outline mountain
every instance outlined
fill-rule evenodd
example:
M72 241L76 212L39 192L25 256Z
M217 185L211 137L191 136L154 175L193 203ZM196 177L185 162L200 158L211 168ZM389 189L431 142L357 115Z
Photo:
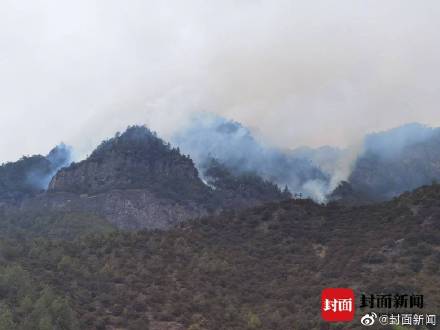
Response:
M356 161L351 174L347 180L356 194L366 196L371 200L381 201L390 199L406 191L410 191L416 188L440 179L440 129L434 129L418 124L410 124L388 131L369 135L365 139L363 152Z
M358 205L371 204L377 201L370 195L354 189L350 183L346 181L341 181L337 186L332 192L329 197L329 201L353 206Z
M328 325L321 321L319 311L321 289L328 287L351 287L359 294L424 294L425 300L424 313L435 313L440 305L440 296L437 285L440 274L440 185L434 184L391 198L401 187L404 174L406 184L421 184L436 173L438 133L415 126L367 138L365 151L358 159L352 175L333 192L334 202L318 204L309 199L292 199L288 188L281 190L278 185L261 174L258 166L237 169L236 164L208 155L196 163L143 126L133 126L102 143L84 160L64 167L63 147L57 148L46 156L34 156L1 166L0 173L5 193L0 206L0 329L111 329L176 330L327 329ZM318 151L302 150L304 159L313 156L316 161L337 159L338 150L324 148ZM356 323L338 325L338 329L360 329L360 313L356 313ZM236 126L225 125L224 131L233 133ZM378 185L377 176L392 186ZM419 171L424 180L413 180ZM393 189L393 194L375 194ZM414 136L408 140L407 129ZM377 203L382 198L390 200Z
M114 232L106 234L96 234L71 241L47 239L16 239L0 240L0 288L2 302L0 324L17 325L19 329L33 329L34 324L46 324L50 330L56 323L63 329L113 329L174 330L217 329L239 330L264 329L278 330L291 329L326 329L330 326L319 319L321 289L329 287L348 287L354 289L357 297L361 294L424 294L423 313L434 314L440 305L440 294L437 287L440 270L440 185L431 185L383 203L353 207L337 204L319 205L310 200L291 200L267 204L246 210L230 210L220 214L183 223L167 231ZM360 323L362 312L358 310L354 323L338 324L337 329L363 329Z
M25 197L32 196L47 188L48 183L56 171L70 162L70 148L63 144L60 145L51 150L48 155L44 156L40 155L36 155L27 157L26 156L15 162L5 163L0 166L0 201L18 201Z
M139 126L131 126L123 133L101 143L87 159L63 169L56 174L49 185L49 192L68 192L91 195L118 189L147 189L160 197L169 198L177 201L192 200L202 200L210 191L203 183L198 176L198 172L190 158L181 154L178 149L173 148L145 127Z
M224 209L250 207L261 203L267 202L285 200L293 197L286 186L282 192L276 184L262 178L254 172L242 172L234 175L230 168L216 159L213 158L206 161L202 166L202 173L207 183L214 191L214 197L222 205Z
M291 157L307 160L325 174L329 178L326 180L320 180L316 194L308 194L318 201L338 201L342 203L361 204L388 200L401 194L440 179L440 128L434 128L416 123L412 123L381 132L372 133L365 136L360 146L355 145L342 149L326 146L318 148L301 147L287 152ZM319 199L319 192L323 197Z
M131 126L123 134L117 133L114 137L102 142L87 159L60 169L50 181L47 191L21 201L19 209L31 214L44 212L85 213L102 218L119 228L131 229L144 228L165 228L175 223L207 214L211 191L200 179L192 161L189 157L181 155L178 149L173 148L145 127L139 126ZM7 214L16 212L14 210L6 209Z
M247 208L263 203L291 198L290 190L296 195L301 192L319 202L334 201L356 205L386 200L440 178L440 130L417 124L411 124L388 131L368 135L365 139L362 152L357 158L349 175L350 151L328 147L315 149L301 148L291 151L283 151L263 145L241 124L218 117L198 117L192 126L173 139L178 147L173 147L144 126L133 126L100 144L88 158L70 165L70 154L68 148L63 145L56 147L46 156L23 157L20 161L0 165L0 211L11 212L11 207L18 207L29 213L42 211L88 213L103 218L119 228L131 229L148 228L167 228L185 220L216 213L229 208ZM328 196L335 184L336 189ZM284 192L278 187L286 187Z
M274 184L263 179L255 173L245 172L234 174L226 165L218 163L205 166L207 185L201 178L191 158L182 154L178 148L172 147L147 128L143 126L131 126L123 134L117 133L114 137L102 142L89 157L81 161L62 168L54 175L51 169L60 161L52 151L46 158L40 157L49 166L44 175L38 172L40 178L48 179L53 176L45 192L41 189L31 194L22 196L17 202L19 210L28 214L59 213L89 214L106 220L115 227L126 229L164 229L183 221L218 212L230 208L246 208L270 201L278 201L291 197L287 189L284 193ZM0 209L6 217L17 213L17 205L4 204ZM19 167L20 163L10 163L12 167Z
M323 170L301 155L297 155L264 143L258 136L248 128L237 122L209 113L196 113L188 125L183 125L181 130L172 137L171 141L185 153L191 155L197 166L201 168L212 159L216 159L229 169L231 173L238 176L244 173L253 173L284 188L286 184L292 193L299 193L317 200L323 195L315 190L316 185L326 186L330 178Z

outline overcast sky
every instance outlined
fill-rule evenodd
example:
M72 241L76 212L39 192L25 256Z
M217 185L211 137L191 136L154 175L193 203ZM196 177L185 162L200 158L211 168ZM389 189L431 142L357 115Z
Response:
M217 1L79 0L74 1L48 0L17 1L3 0L0 4L0 161L13 160L24 154L45 153L60 140L72 144L81 156L91 150L99 141L130 124L146 123L167 137L184 122L187 114L193 111L212 111L248 125L271 143L284 147L331 145L349 145L366 132L380 130L415 121L440 127L440 0L415 1L411 0L284 1L268 0Z

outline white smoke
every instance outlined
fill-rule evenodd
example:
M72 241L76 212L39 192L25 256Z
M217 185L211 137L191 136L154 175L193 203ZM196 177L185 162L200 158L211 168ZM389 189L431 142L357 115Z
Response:
M249 173L255 173L266 179L278 184L281 188L287 186L293 194L301 194L305 197L310 197L319 202L324 202L331 191L334 178L342 169L343 153L342 150L334 160L333 168L335 173L331 171L326 172L322 163L316 162L312 155L319 152L322 157L324 152L330 153L335 149L328 147L316 151L312 149L307 153L291 152L277 148L254 136L250 130L239 123L213 114L204 112L193 114L190 121L172 137L171 142L179 147L183 153L189 154L199 168L202 176L210 160L215 159L226 165L234 174Z
M103 139L131 124L146 123L165 137L172 134L192 111L207 110L241 122L264 137L266 141L281 148L293 148L305 145L314 147L327 144L344 147L367 132L381 130L416 121L436 126L440 125L438 113L440 77L440 45L438 41L440 2L433 0L420 1L398 0L380 1L374 0L358 1L344 0L336 2L287 0L273 1L228 0L216 2L198 0L178 1L135 0L123 3L115 0L96 2L91 1L39 0L28 2L3 0L0 7L0 160L13 160L24 154L42 153L60 140L74 146L79 158L85 156Z

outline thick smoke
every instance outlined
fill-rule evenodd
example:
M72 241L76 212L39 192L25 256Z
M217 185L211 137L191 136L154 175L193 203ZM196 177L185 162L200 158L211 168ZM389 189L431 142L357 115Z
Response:
M203 173L205 164L212 158L217 159L235 173L251 172L258 174L264 178L276 183L282 187L286 184L292 193L301 193L305 196L311 197L321 202L325 200L325 195L331 180L329 176L316 166L309 160L304 157L296 157L294 153L287 152L266 144L252 135L251 131L239 123L207 112L193 115L192 120L179 132L173 136L172 143L178 145L183 152L191 156Z
M329 181L323 182L320 180L307 182L307 190L315 192L311 196L320 196L316 199L319 201L326 201L328 196L334 191L342 181L347 181L349 178L356 163L358 157L362 150L362 143L360 142L353 141L353 145L346 148L339 148L328 146L326 146L314 149L309 147L298 148L291 151L291 155L294 157L305 159L309 161L327 175Z
M254 172L282 186L286 184L293 193L300 193L319 202L325 202L342 181L349 181L355 191L359 191L378 199L387 199L440 178L440 171L437 165L440 160L440 130L416 123L409 124L386 131L369 134L345 149L327 146L318 148L303 147L292 150L282 150L272 146L259 137L255 137L250 130L241 124L210 113L200 113L194 115L181 131L173 137L172 142L178 145L184 153L188 153L195 161L203 174L204 166L210 158L216 158L237 173L246 172Z
M434 136L434 135L439 133L439 130L428 126L416 123L411 123L387 131L370 134L366 136L363 147L364 153L374 154L382 158L389 159L395 158L401 154L405 147L426 141Z
M254 165L218 148L214 150L219 156L230 160L230 165L260 172L264 176L289 185L293 191L304 191L321 199L340 181L348 178L359 154L365 149L361 140L365 133L384 130L410 122L419 122L435 126L440 125L438 110L440 102L440 45L438 41L440 2L433 0L419 2L402 0L376 1L318 1L280 0L207 2L200 0L177 1L135 0L123 4L114 0L98 2L87 1L37 0L24 4L18 1L6 0L0 4L0 144L1 161L16 159L25 154L41 153L61 139L74 146L76 160L86 157L100 141L130 125L145 123L167 140L182 130L193 112L208 110L227 118L232 118L258 133L258 139L246 135L241 127L234 132L219 132L215 137L225 137L240 152L245 152L259 165ZM317 149L304 158L287 151L305 145L314 148L324 145L334 145L342 149ZM388 146L384 145L377 151L385 155ZM366 147L380 144L366 141ZM262 158L274 160L263 164ZM395 141L407 141L396 136Z
M348 181L355 190L373 199L379 200L388 199L427 184L440 180L440 147L440 129L412 123L387 131L367 135L364 140L363 150L356 159L355 165Z

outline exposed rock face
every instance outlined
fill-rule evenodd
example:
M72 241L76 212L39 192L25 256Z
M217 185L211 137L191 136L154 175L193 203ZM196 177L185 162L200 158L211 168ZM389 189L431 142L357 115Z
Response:
M137 229L141 228L156 229L165 229L175 224L191 218L197 218L201 216L207 215L207 211L203 208L194 203L189 203L177 202L169 199L159 198L147 190L133 189L128 190L114 190L107 192L94 195L67 193L68 192L50 193L44 193L29 199L25 199L20 206L20 210L25 212L34 211L45 211L78 212L95 214L104 217L112 224L121 229Z
M70 166L58 172L49 185L49 192L67 192L95 194L104 192L114 189L147 189L160 196L169 197L178 200L188 200L202 198L209 189L203 183L198 176L198 172L190 158L180 154L179 150L171 147L146 128L134 126L129 128L126 132L102 143L92 154L89 158L79 163L75 163Z
M112 223L120 228L129 229L145 228L154 229L163 229L181 221L206 215L206 210L212 195L211 189L202 182L191 159L180 154L179 150L172 148L145 127L129 127L124 133L104 142L85 160L60 170L53 178L49 186L48 193L22 204L24 208L38 207L38 203L52 209L61 209L69 211L83 211L95 213L104 216Z
M27 209L43 207L55 210L76 211L95 213L104 217L120 228L129 229L147 228L152 229L165 229L179 222L217 212L226 208L243 208L255 206L265 202L291 198L288 192L282 193L275 184L265 181L255 175L247 175L233 176L223 165L211 166L208 172L210 180L208 186L200 179L198 171L189 157L180 154L179 150L171 147L146 128L134 126L129 128L124 133L104 142L85 160L62 169L53 177L47 193L23 202L21 207Z

